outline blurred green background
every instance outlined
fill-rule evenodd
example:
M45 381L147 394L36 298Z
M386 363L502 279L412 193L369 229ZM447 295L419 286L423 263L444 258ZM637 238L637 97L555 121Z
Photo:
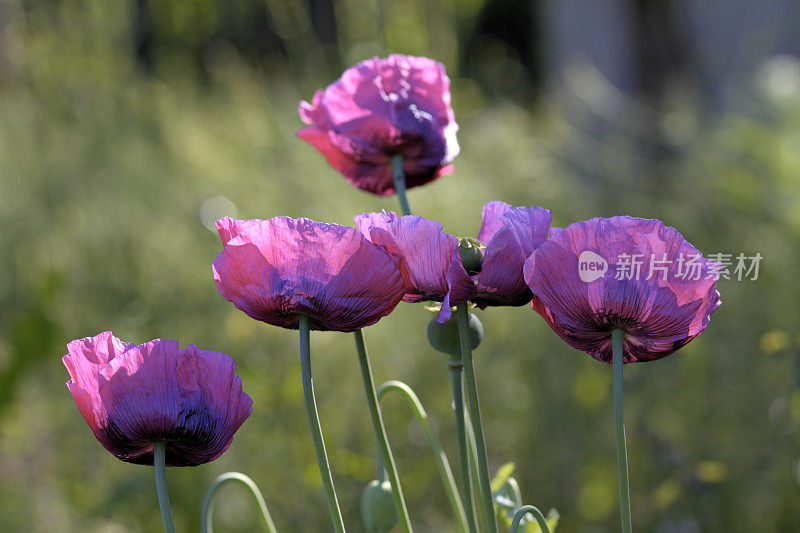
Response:
M494 199L552 209L555 225L616 213L661 218L703 251L764 256L757 281L719 281L723 302L705 333L672 357L626 368L626 412L634 521L638 531L677 532L796 531L800 529L800 321L800 66L796 42L769 41L787 21L796 29L796 7L785 17L745 20L765 27L756 37L738 30L732 15L692 12L685 2L529 2L470 0L335 1L249 0L2 0L0 12L0 531L159 531L152 469L118 462L96 442L67 391L61 357L68 341L108 330L130 343L165 337L232 354L255 407L227 454L209 465L167 472L178 530L197 531L204 489L215 476L230 469L246 472L261 486L280 531L327 531L329 523L302 400L296 333L252 321L217 294L209 266L222 247L209 227L217 217L301 216L349 225L357 212L396 208L395 198L376 198L350 187L312 148L296 138L297 104L361 59L390 51L427 55L444 62L450 75L462 151L454 174L408 194L414 212L441 221L450 234L477 235L482 204ZM487 333L475 355L492 469L514 460L526 503L561 511L561 533L618 530L617 487L610 396L610 368L565 345L528 306L479 312ZM322 422L345 517L353 532L362 530L358 507L361 490L375 475L375 453L351 335L314 332L312 350ZM405 304L366 332L377 380L402 379L414 387L431 415L455 467L456 455L445 360L427 345L425 329L430 316L420 305ZM451 531L449 508L421 431L404 403L389 396L385 416L417 531ZM229 487L222 495L215 515L218 531L255 531L255 514L244 490ZM717 36L732 45L709 51L702 43Z

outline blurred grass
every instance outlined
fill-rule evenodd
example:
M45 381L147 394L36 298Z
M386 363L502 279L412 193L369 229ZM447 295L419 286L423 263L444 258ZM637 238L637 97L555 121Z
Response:
M347 224L357 212L395 208L394 198L376 198L349 187L312 148L295 138L297 101L335 78L318 44L302 42L302 14L285 1L268 3L295 49L290 62L267 57L268 68L255 68L223 42L206 52L203 77L179 54L160 56L155 75L145 74L131 53L131 16L125 1L30 3L3 28L0 91L0 341L0 531L156 531L160 527L151 469L120 463L94 441L64 385L67 375L59 360L67 341L110 329L127 342L167 337L232 354L255 409L222 459L197 469L171 469L168 474L178 529L196 530L204 489L219 472L241 469L259 483L281 531L327 531L327 516L302 402L295 333L253 322L218 296L209 269L221 243L202 222L227 214L245 218L289 215ZM456 70L455 28L431 14L442 33L415 25L422 3L392 3L386 38L391 49L431 55L448 62L462 148L454 174L408 194L414 212L441 221L450 234L476 235L483 203L494 199L552 209L556 226L591 217L621 214L661 218L704 252L761 253L764 258L758 281L720 281L723 302L706 333L671 358L626 369L626 402L634 523L645 531L796 531L800 523L797 451L800 422L800 339L797 270L800 259L800 94L754 85L746 113L708 116L679 94L673 111L626 118L601 133L584 127L594 112L559 89L530 104L488 97L477 83ZM617 527L615 459L609 396L610 369L563 344L528 307L481 312L487 335L475 354L492 469L514 460L526 502L560 511L562 532L614 531ZM376 475L373 442L351 336L315 332L311 343L322 421L346 521L359 532L358 500L363 486ZM428 314L420 306L404 305L365 333L378 380L397 378L412 384L430 413L456 465L446 366L424 340ZM400 400L388 398L386 418L412 514L422 531L446 531L452 521L420 429ZM374 34L366 30L372 4L348 0L338 4L342 55L348 64L381 50ZM220 531L252 531L257 521L245 494L229 488L215 512ZM667 157L649 158L627 120L680 134ZM181 11L196 31L202 4L175 1L158 4L169 13L159 20L179 25ZM604 90L586 69L578 88ZM466 4L441 2L463 18Z

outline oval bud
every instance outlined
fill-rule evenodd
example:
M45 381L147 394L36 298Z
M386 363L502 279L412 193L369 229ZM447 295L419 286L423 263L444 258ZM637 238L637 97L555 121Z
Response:
M454 312L453 318L444 323L437 323L435 317L428 324L427 332L429 342L433 348L440 352L452 355L456 355L460 354L460 341L457 317ZM483 337L483 325L475 314L469 312L469 335L471 348L474 350L480 345Z
M367 486L362 494L361 503L361 513L366 529L370 533L387 533L398 523L398 519L391 485L389 481L380 482L377 480L372 480Z
M463 237L459 239L458 251L463 267L470 276L475 275L481 271L482 267L484 245L475 239Z

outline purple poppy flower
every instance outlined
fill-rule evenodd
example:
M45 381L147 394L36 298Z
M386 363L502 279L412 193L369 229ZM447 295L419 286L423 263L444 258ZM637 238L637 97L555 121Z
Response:
M417 216L398 217L395 213L388 212L363 214L355 217L356 225L368 239L398 258L404 276L410 289L405 301L433 300L443 303L437 320L444 322L451 317L450 307L470 300L480 307L503 305L522 305L530 301L532 295L522 275L523 264L527 258L547 237L551 216L549 211L538 207L514 208L501 202L488 202L483 211L483 221L479 239L487 243L480 272L470 276L465 269L458 254L459 241L455 236L444 233L440 223Z
M482 216L482 225L477 239L486 245L480 272L472 277L476 287L476 294L470 299L481 308L488 306L519 306L528 303L533 295L524 280L523 267L526 260L548 237L552 215L549 210L538 207L513 207L503 202L493 201L484 205Z
M120 460L137 464L153 465L153 442L166 442L166 466L195 466L215 460L228 448L236 431L252 412L252 399L243 392L240 378L235 375L235 365L231 357L223 353L201 350L192 344L181 350L177 341L157 339L139 346L121 341L110 332L70 342L63 362L72 378L67 385L81 413L100 443Z
M367 239L397 259L403 277L408 287L404 301L417 302L429 300L443 302L439 316L442 322L451 317L450 307L468 301L474 292L474 286L468 275L462 266L458 251L458 239L454 236L445 234L440 223L417 216L408 216L398 217L394 212L385 212L378 213L368 213L355 216L356 225Z
M721 303L714 276L719 264L705 258L674 229L657 220L620 216L607 219L600 218L577 222L553 234L525 263L524 276L533 293L533 307L567 343L601 361L610 363L612 359L611 330L619 328L624 331L624 362L650 361L666 356L683 346L705 329L712 313Z
M390 313L406 293L406 285L394 259L366 239L354 228L318 222L304 218L277 217L266 220L233 220L227 217L217 221L217 228L225 248L213 263L214 278L221 295L252 318L285 328L298 329L299 315L307 315L312 329L351 332L373 324Z
M442 64L427 58L393 54L386 59L372 58L347 69L339 80L315 94L312 103L300 102L299 115L309 126L299 131L298 136L316 147L332 166L354 186L377 195L388 195L395 192L391 159L394 155L402 155L407 188L425 184L452 171L450 164L460 150L455 136L458 129L450 103L449 80Z

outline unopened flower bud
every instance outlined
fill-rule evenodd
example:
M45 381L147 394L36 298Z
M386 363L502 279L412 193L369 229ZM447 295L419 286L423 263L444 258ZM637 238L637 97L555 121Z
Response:
M435 317L429 322L427 330L428 338L429 342L433 348L440 352L453 355L460 355L460 341L457 318L454 313L453 318L444 323L437 322ZM473 350L479 346L483 337L483 327L477 316L473 313L469 313L469 331L470 345Z
M459 255L465 270L470 275L474 275L480 272L482 268L483 254L484 245L479 241L473 238L465 237L459 238Z
M389 481L383 481L373 480L367 486L362 494L361 503L361 513L366 529L370 533L387 533L398 523L398 519L391 485Z

